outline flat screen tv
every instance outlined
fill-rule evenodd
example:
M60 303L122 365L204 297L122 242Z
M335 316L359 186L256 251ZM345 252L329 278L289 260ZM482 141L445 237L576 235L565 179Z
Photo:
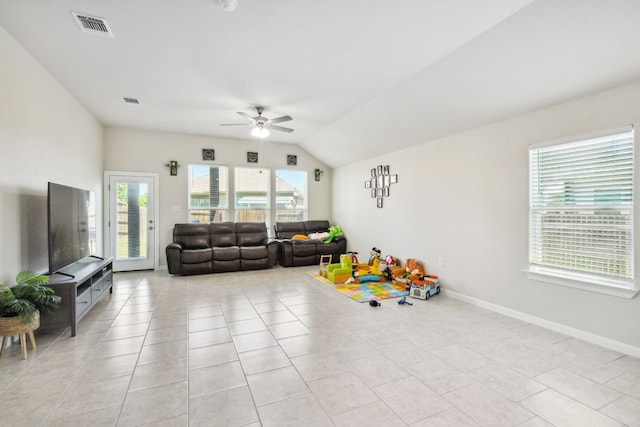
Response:
M48 235L49 257L49 269L51 274L58 272L67 266L96 252L96 243L95 194L90 191L49 182L48 187Z

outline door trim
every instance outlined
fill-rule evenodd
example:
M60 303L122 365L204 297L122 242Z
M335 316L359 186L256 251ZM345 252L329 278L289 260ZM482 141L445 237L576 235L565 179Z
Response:
M103 214L104 221L103 222L103 246L104 252L108 256L115 256L112 254L110 228L109 224L110 218L110 197L109 184L112 176L117 176L142 177L153 180L154 194L154 202L155 220L153 232L154 236L154 271L159 269L160 265L159 238L159 197L159 174L155 173L148 173L121 171L104 171L103 186L103 205L104 209Z

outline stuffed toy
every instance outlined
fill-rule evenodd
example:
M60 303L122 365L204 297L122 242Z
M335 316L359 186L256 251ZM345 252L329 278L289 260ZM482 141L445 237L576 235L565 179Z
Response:
M329 234L328 232L315 232L317 233L312 233L308 235L309 239L312 240L323 240L327 238L328 238Z
M378 264L380 262L381 254L381 250L375 247L373 247L370 253L370 257L368 263L370 265L372 265L377 261Z
M397 269L393 269L394 277L393 281L398 284L400 283L404 284L407 288L411 286L412 281L420 278L425 275L425 271L424 266L421 262L414 259L408 259L405 264L404 271Z
M343 236L343 232L340 226L332 226L330 227L329 228L329 232L328 236L324 241L324 243L330 243L334 238L339 237Z

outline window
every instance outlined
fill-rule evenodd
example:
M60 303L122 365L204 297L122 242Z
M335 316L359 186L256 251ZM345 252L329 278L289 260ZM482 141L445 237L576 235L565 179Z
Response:
M270 209L270 170L259 168L235 168L235 177L234 181L235 191L235 221L242 222L265 222L270 229L269 211Z
M276 192L276 221L303 221L307 219L307 172L294 170L276 170L275 186Z
M223 166L195 165L189 165L189 221L193 223L205 223L229 221L228 208L228 169Z
M530 179L530 202L529 271L536 279L545 280L535 274L563 279L567 279L567 285L613 294L620 290L620 296L634 295L633 270L633 129L628 128L603 135L532 146L529 151Z

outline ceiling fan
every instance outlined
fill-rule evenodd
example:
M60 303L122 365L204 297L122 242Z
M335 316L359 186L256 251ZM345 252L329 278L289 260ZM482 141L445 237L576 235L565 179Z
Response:
M227 124L221 124L221 126L249 125L254 127L251 133L251 135L261 139L266 137L270 134L270 130L275 130L289 133L293 132L293 129L286 127L274 125L278 123L294 120L288 115L272 119L261 116L264 110L264 107L257 106L256 109L258 116L252 117L243 112L238 112L236 113L246 118L251 122L247 123Z

